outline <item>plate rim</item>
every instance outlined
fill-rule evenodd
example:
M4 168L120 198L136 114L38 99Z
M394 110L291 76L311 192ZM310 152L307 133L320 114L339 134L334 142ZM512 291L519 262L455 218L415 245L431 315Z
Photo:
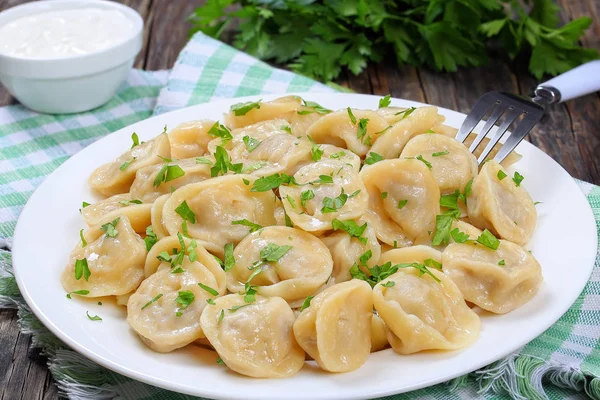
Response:
M346 97L357 97L373 99L379 99L383 96L354 93L297 92L291 93L268 94L218 99L210 102L194 105L143 119L100 138L71 156L43 180L33 192L21 212L14 230L12 247L13 271L19 289L24 299L36 317L56 336L70 348L85 357L112 371L126 376L132 379L154 386L181 393L197 396L206 396L214 398L237 398L206 387L202 388L203 395L196 391L189 391L179 385L172 384L169 380L132 370L88 349L59 328L52 320L45 315L29 292L17 265L21 251L16 252L23 226L21 217L27 212L31 202L49 177L67 168L71 160L75 158L84 150L114 135L118 135L125 131L131 131L131 127L146 121L160 120L166 115L186 114L191 109L202 108L210 105L225 110L225 106L235 103L251 101L262 99L266 101L277 98L290 95L296 95L308 98L321 96ZM494 356L473 364L469 368L469 372L462 370L435 378L428 381L404 386L400 389L392 389L373 391L367 396L363 394L350 394L344 393L343 398L336 394L322 398L355 400L378 397L408 392L442 383L476 370L513 353L518 348L507 352L498 358ZM560 315L548 326L531 330L534 334L527 335L527 339L524 345L539 336L558 321L577 299L587 284L595 265L594 260L598 250L598 240L596 236L595 249L586 278L577 290L578 294L570 303L560 309ZM524 141L519 146L531 147L545 156L571 178L571 182L577 190L577 196L582 196L587 206L585 211L587 215L586 220L595 228L596 224L591 207L585 195L581 191L572 177L561 165L540 149L528 142ZM392 97L393 102L419 107L432 105L412 100ZM268 393L244 393L244 399L277 399ZM452 114L465 119L466 114L436 105L442 114ZM293 399L304 400L304 396L292 394L287 399Z

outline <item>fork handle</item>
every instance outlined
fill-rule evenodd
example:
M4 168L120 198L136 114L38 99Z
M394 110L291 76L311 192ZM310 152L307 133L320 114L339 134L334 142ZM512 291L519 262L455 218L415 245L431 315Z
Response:
M596 60L584 64L551 79L537 86L534 92L534 101L543 104L550 104L562 102L586 95L600 90L600 60Z

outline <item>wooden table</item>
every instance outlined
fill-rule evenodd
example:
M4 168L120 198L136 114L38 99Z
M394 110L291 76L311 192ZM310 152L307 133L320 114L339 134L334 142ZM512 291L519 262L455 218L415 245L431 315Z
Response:
M526 72L526 63L492 60L489 67L460 71L454 74L438 73L406 66L401 67L386 64L372 65L359 76L345 75L337 82L361 93L371 93L415 100L467 112L480 95L490 90L500 90L527 95L537 82ZM529 140L554 158L576 178L600 184L600 94L594 94L552 108L544 119L530 134ZM0 400L24 399L52 399L57 397L57 390L45 365L45 358L36 350L30 349L31 337L19 333L16 312L10 310L0 311ZM175 1L167 0L121 0L126 4L138 10L145 20L144 47L136 59L135 67L150 70L168 69L172 66L179 52L186 43L189 26L185 19L202 0ZM600 0L560 0L564 20L589 14L596 22L581 42L586 46L600 49L600 26L597 21L600 14ZM32 0L0 0L0 11L6 8ZM15 102L4 89L0 86L0 106Z

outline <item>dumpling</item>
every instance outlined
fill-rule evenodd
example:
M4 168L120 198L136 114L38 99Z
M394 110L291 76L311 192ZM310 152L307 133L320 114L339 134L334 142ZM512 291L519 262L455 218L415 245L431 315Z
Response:
M351 224L360 227L367 225L360 237L350 236L348 232L338 230L320 238L329 249L333 258L333 271L332 275L336 283L344 282L351 280L350 270L363 254L370 250L371 256L367 263L367 267L373 267L379 259L381 252L381 247L376 237L374 230L365 223L361 221L356 222L352 221L343 221L342 223L346 225Z
M385 324L379 315L373 312L371 327L371 353L376 352L382 350L388 346L389 344L387 337L387 329Z
M144 241L133 229L126 216L120 216L103 229L93 229L85 235L86 243L80 242L71 253L68 264L62 273L61 280L62 285L67 292L86 290L90 291L87 297L96 297L125 294L135 290L144 278L144 264L146 257L146 249Z
M508 167L513 164L519 161L523 156L515 151L513 151L500 163L504 167ZM475 157L479 158L483 151L487 146L490 140L491 139L487 138L483 138L480 144L473 153ZM494 158L502 146L502 143L497 143L489 154L487 158L491 160ZM468 149L475 139L477 135L475 133L470 133L465 139L464 144Z
M186 258L183 263L181 272L173 273L169 264L165 262L163 267L151 276L145 279L137 290L129 299L127 305L127 321L131 327L140 337L144 343L157 352L169 352L187 345L204 336L200 320L203 309L208 306L207 299L215 299L217 283L213 274L203 265L198 262L192 262ZM199 283L203 284L205 288L201 287Z
M171 157L169 140L167 134L161 134L153 139L135 146L118 157L115 161L102 165L93 172L89 178L88 182L91 188L106 196L112 196L116 194L124 193L128 192L138 170L146 166L157 164L162 162L161 157L167 158Z
M332 229L332 223L333 219L344 220L360 218L368 205L368 197L364 185L353 166L341 161L332 159L322 159L321 161L309 164L299 169L293 178L299 185L281 186L279 190L286 213L294 224L309 232L318 232Z
M158 164L142 168L137 171L135 179L132 184L130 189L130 193L133 197L138 198L145 202L152 202L162 195L170 193L175 189L193 183L201 182L207 179L211 178L211 170L212 164L205 163L214 161L204 157L204 162L198 162L196 158L191 159L177 160L168 163Z
M381 134L377 141L373 145L369 151L379 154L385 159L391 159L398 158L406 144L412 138L417 135L425 133L432 128L437 121L437 107L428 106L418 108L403 118Z
M242 292L250 285L256 288L259 294L265 296L278 296L290 302L302 299L314 294L329 278L332 272L333 262L329 250L319 239L310 234L298 229L280 226L271 226L251 233L242 240L233 252L235 265L227 271L227 287L230 292Z
M439 251L431 247L423 245L416 245L416 246L394 249L388 251L381 254L378 264L384 264L388 262L392 262L392 264L409 264L414 262L421 263L428 259L434 260L438 263L442 263L442 253Z
M535 258L529 252L517 245L508 241L501 240L497 251L475 243L451 244L444 251L442 258L444 271L458 287L466 300L471 302L486 310L500 314L507 313L521 306L533 298L538 291L542 281L541 267Z
M492 160L485 163L480 172L473 182L471 195L467 197L467 205L469 218L475 226L481 229L488 229L497 236L523 246L530 240L536 225L537 213L534 203L529 194L524 187L518 185L506 174L498 163Z
M213 154L218 146L222 146L227 152L233 163L243 163L243 173L250 173L257 176L264 176L281 172L292 174L296 171L296 165L310 160L312 145L307 140L296 137L285 130L288 125L287 121L279 119L262 122L232 131L233 138L223 145L221 139L216 139L209 144L209 149Z
M465 347L473 343L479 335L480 321L478 315L467 306L459 289L444 273L433 268L428 269L429 273L425 273L404 263L405 257L395 257L408 249L397 249L384 254L393 265L397 263L407 265L391 276L377 284L373 290L374 307L388 328L387 337L394 351L400 354L410 354L425 350L439 349L444 350L452 350Z
M81 214L85 222L91 227L107 221L111 221L120 215L125 215L136 232L144 232L145 228L149 223L151 204L145 204L139 199L135 198L129 194L118 194L110 197L87 206L81 209Z
M384 160L363 168L359 174L367 188L369 204L362 218L374 229L379 240L391 246L409 247L417 237L435 229L436 215L440 213L440 192L436 181L428 167L420 161L415 159L396 159L394 160Z
M304 366L305 354L301 347L297 344L293 334L294 312L284 300L278 297L267 298L260 296L256 296L256 300L251 304L244 302L244 296L236 294L232 294L216 299L214 305L207 306L203 312L200 320L204 333L223 361L229 368L240 374L257 378L283 378L295 375Z
M425 134L418 135L408 141L402 151L401 156L407 158L420 156L430 163L432 173L438 184L441 194L455 193L455 190L463 191L468 182L476 177L478 172L478 166L476 158L469 151L465 146L454 139L440 134Z
M153 231L159 240L164 237L169 236L169 233L165 227L163 223L162 214L165 202L170 197L170 193L161 196L156 199L152 205L151 212L151 223Z
M115 301L117 305L126 307L129 299L135 292L131 292L129 293L115 296Z
M229 113L225 114L225 124L232 128L239 128L254 124L258 122L276 119L284 119L289 121L293 114L297 114L297 110L301 109L302 103L302 99L297 96L286 96L269 102L255 102L256 106L243 113L244 109L236 111L236 106L243 106L242 103L234 105ZM251 102L246 105L253 104Z
M170 259L173 260L171 267L176 269L180 265L183 260L190 260L190 250L195 250L195 262L199 263L207 269L214 275L216 282L215 288L222 296L226 291L226 276L218 260L206 250L201 242L194 246L192 240L182 236L181 239L177 236L168 236L158 241L148 253L144 266L144 272L146 279L155 273L159 268L166 265L164 261L164 252L168 253ZM184 255L178 261L177 257L182 251L181 241L183 241L185 248Z
M389 125L384 118L374 111L352 109L350 113L348 110L344 109L324 116L314 123L309 129L307 133L316 143L330 144L348 149L360 156L364 156L369 150L370 146L378 140L382 136L381 132L385 130Z
M453 220L451 227L451 231L458 229L458 232L463 233L468 235L468 240L476 240L482 234L481 230L466 222L459 220ZM437 246L432 246L432 240L434 232L426 232L417 238L414 243L416 245L422 245L431 246L438 250L442 251L446 248L449 243L456 243L451 235L447 244L443 243Z
M165 203L163 210L163 223L168 232L173 236L182 231L182 223L186 222L188 235L202 242L210 252L222 257L225 244L230 243L236 244L249 233L249 227L233 223L244 220L262 226L276 225L275 215L276 197L272 191L262 192L252 192L251 189L256 178L246 174L224 176L185 186L176 190ZM187 216L185 221L181 214Z
M324 370L332 372L346 372L355 370L365 363L371 351L371 330L373 311L372 290L369 284L361 280L352 280L347 282L337 284L315 296L310 302L309 306L300 313L293 326L294 334L298 343L317 363Z
M196 121L190 121L180 124L168 133L169 139L171 146L171 157L174 159L182 159L202 156L207 153L208 143L215 138L208 133L214 125L216 121L208 120L198 120Z

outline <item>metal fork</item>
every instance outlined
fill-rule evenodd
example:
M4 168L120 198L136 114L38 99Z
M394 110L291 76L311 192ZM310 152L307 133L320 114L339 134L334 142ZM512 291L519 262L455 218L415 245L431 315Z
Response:
M494 91L484 94L475 104L460 128L456 138L459 142L464 142L469 135L482 119L489 113L488 117L481 131L477 134L469 148L470 152L474 153L503 115L503 120L478 158L477 163L481 164L488 156L498 142L507 132L513 123L523 114L522 120L518 122L494 158L499 163L506 158L541 119L547 106L585 95L600 90L600 59L582 65L537 86L530 96L531 100L509 93Z

